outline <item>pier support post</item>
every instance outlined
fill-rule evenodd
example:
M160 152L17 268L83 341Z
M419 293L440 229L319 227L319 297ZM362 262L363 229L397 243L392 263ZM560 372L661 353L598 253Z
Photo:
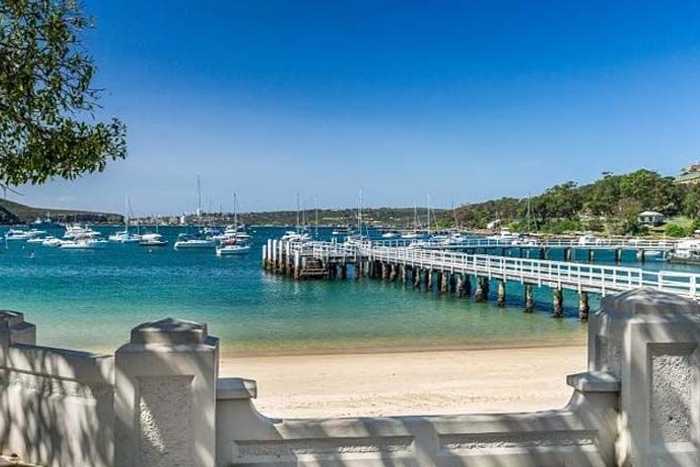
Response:
M395 264L391 264L390 267L390 271L389 280L393 282L398 276L398 266Z
M433 271L434 270L431 269L427 270L427 278L426 283L427 281L426 288L426 292L428 291L432 292L433 290L433 282L434 278L433 275Z
M341 264L339 267L339 278L343 280L347 279L347 265L345 264Z
M449 292L450 273L446 271L444 271L440 273L440 292L444 294Z
M407 282L408 272L408 266L404 265L400 265L400 276L402 285L405 286Z
M566 262L571 262L573 257L573 248L569 247L568 247L564 249L564 258Z
M563 318L563 290L560 288L556 288L552 290L553 310L553 318Z
M620 248L618 248L614 250L615 258L615 263L619 264L620 263L622 262L622 249Z
M639 249L641 250L637 250L636 255L637 261L640 263L644 264L645 262L645 250L643 249Z
M268 249L267 245L262 246L262 258L263 268L264 270L268 270L269 263L267 255Z
M506 285L505 280L499 280L498 282L497 295L497 305L501 307L505 307L506 295Z
M524 311L531 314L534 310L534 301L533 286L530 284L524 284L524 298L525 306Z
M476 289L474 294L474 298L476 302L483 302L487 301L489 293L489 281L487 277L477 276L477 284Z
M545 248L539 248L538 254L539 252L539 258L540 260L544 260L546 259L546 255Z
M386 281L387 280L389 279L390 275L390 266L387 262L382 262L381 265L381 271L382 279Z
M471 297L472 293L472 288L471 279L470 275L465 273L463 276L464 296L467 297Z
M584 321L588 320L589 310L590 312L588 292L582 291L579 298L579 316L580 320Z
M593 249L588 249L587 256L588 261L589 263L593 263L595 258L595 253Z
M421 277L422 271L420 267L414 267L413 276L413 287L416 288L420 288L421 284Z
M295 251L294 256L294 262L293 271L294 279L296 280L300 280L301 276L301 260L299 251Z
M456 274L455 275L455 295L458 297L463 297L464 295L464 282L463 275L462 273L458 273Z

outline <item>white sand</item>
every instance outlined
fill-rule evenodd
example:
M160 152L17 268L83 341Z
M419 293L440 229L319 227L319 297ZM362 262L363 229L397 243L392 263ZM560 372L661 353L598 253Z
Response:
M564 383L566 374L584 371L586 367L586 348L581 346L506 349L294 356L226 357L222 359L221 376L238 376L257 380L259 397L254 404L266 415L278 417L377 416L389 415L448 414L475 412L525 411L563 407L573 391Z

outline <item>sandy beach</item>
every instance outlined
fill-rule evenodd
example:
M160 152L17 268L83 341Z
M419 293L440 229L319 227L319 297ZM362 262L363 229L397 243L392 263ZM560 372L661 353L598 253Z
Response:
M221 364L221 375L243 377L258 380L258 398L254 404L267 416L284 417L369 416L436 414L450 414L472 412L526 411L562 407L568 400L572 391L565 383L565 375L586 370L586 349L584 345L528 348L352 354L242 357L223 357Z

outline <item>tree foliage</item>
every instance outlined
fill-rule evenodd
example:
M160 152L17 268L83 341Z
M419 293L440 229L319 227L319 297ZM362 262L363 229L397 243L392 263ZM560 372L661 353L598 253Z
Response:
M578 186L573 182L567 182L550 188L540 195L527 199L506 198L462 206L458 210L458 221L467 227L484 228L488 222L499 219L519 230L537 230L554 233L575 230L605 230L614 234L640 233L642 228L637 221L638 214L644 210L658 211L670 216L681 214L695 218L700 215L700 186L676 185L672 177L664 177L655 172L643 169L628 174L620 175L607 175L591 184Z
M102 171L109 160L121 159L126 156L125 125L116 119L106 122L95 121L94 113L98 107L100 91L91 86L96 67L81 46L80 35L89 25L89 21L81 12L74 0L0 0L0 185L40 184L53 177L72 179L86 173Z

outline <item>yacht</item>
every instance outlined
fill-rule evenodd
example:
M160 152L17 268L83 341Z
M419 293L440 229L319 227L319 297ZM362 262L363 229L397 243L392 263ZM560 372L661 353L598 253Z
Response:
M88 238L95 238L101 235L99 232L93 230L87 226L82 226L79 224L73 224L71 225L66 225L66 230L64 234L63 238L67 240L83 239Z
M396 232L392 231L390 231L382 234L382 238L387 239L391 239L399 237L400 234Z
M495 240L501 243L508 244L512 244L519 240L520 236L516 233L513 233L508 229L505 228L500 230L500 234L487 237L488 240Z
M43 246L52 247L59 247L63 242L63 241L57 238L52 236L49 236L44 238L42 244Z
M158 233L148 233L141 235L139 245L152 247L155 246L167 246L167 240L163 240L162 235Z
M83 239L64 241L58 246L60 249L78 249L82 250L87 249L93 249L97 248L100 242L86 238Z
M234 240L227 241L229 242L224 242L221 246L216 248L216 255L221 256L236 255L248 253L251 249L251 246L243 243L239 243Z
M691 240L686 240L678 242L675 249L669 253L667 258L669 262L692 264L700 264L700 240L696 239Z
M210 249L216 247L216 241L212 239L205 239L197 237L190 236L186 234L180 234L177 240L174 245L174 249Z
M32 237L27 240L27 243L30 244L42 244L45 240L47 238L43 237L35 236L37 237Z
M127 228L127 230L117 232L109 236L108 240L112 242L125 243L136 243L141 241L142 237L141 235L135 234L130 233Z
M25 241L31 239L32 235L30 231L15 229L11 229L6 232L5 237L6 240L18 240Z
M302 242L311 240L311 236L306 233L299 233L295 231L286 231L284 235L279 239L286 241L291 241Z

